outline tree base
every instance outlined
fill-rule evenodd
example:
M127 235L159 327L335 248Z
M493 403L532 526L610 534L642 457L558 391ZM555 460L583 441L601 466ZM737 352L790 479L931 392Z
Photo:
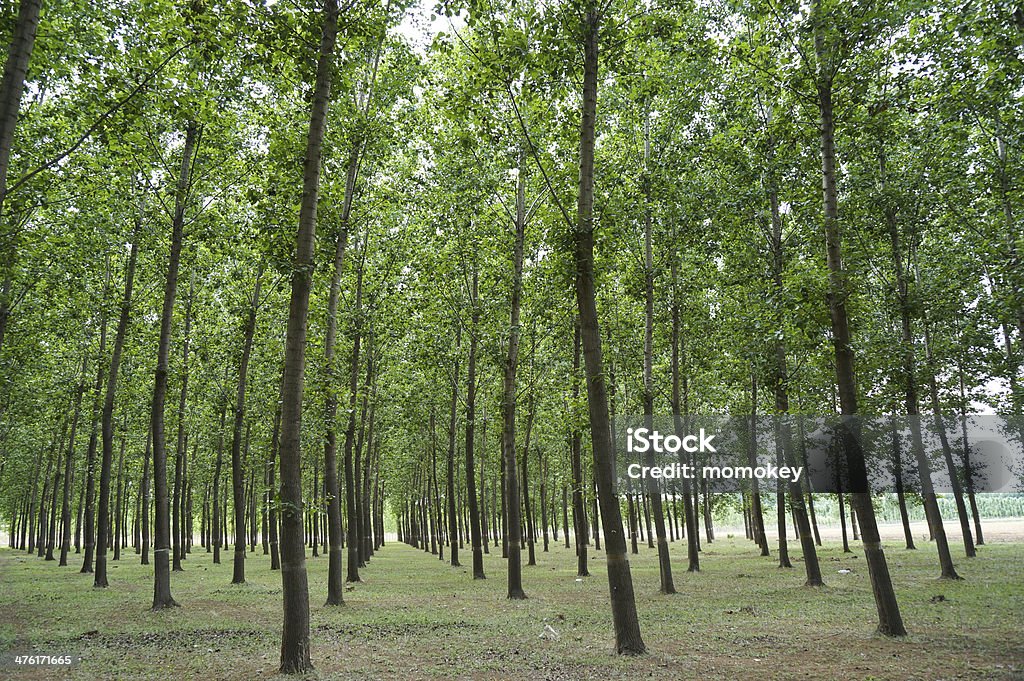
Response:
M646 648L642 641L641 642L621 643L617 645L617 654L627 656L636 656L645 655L647 652Z
M304 661L296 661L282 662L282 663L278 671L283 674L301 674L313 671L314 667L308 659Z

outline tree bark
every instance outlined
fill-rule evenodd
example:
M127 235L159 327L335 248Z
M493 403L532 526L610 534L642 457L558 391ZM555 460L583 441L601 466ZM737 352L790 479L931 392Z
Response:
M671 309L672 323L672 343L670 365L672 380L672 406L674 425L678 436L686 433L688 429L683 420L682 409L682 377L681 356L682 336L677 284L678 264L674 257L671 266L671 275L673 287L673 296ZM698 539L699 531L695 510L693 503L692 486L690 479L683 478L683 499L685 522L685 534L687 541L688 572L700 572ZM636 536L637 531L635 513L632 502L630 502L633 554L637 553ZM680 451L680 464L686 464L686 454Z
M525 193L525 174L521 154L517 191L514 240L512 257L513 273L510 307L510 319L507 354L504 365L502 405L503 419L502 439L505 523L504 532L507 543L507 597L511 599L526 599L522 585L521 562L521 503L516 456L515 423L516 401L516 377L519 355L523 256L526 222Z
M308 310L314 264L313 260L320 175L321 153L325 130L338 17L337 0L324 0L324 22L319 52L304 164L303 189L291 285L291 296L286 341L285 363L281 389L282 417L280 450L282 519L281 552L284 611L280 672L285 673L304 673L312 668L309 646L309 597L302 532L301 447L301 424Z
M262 281L263 267L262 262L258 267L247 318L243 330L243 340L233 417L232 444L232 473L235 541L232 584L245 584L246 530L246 504L244 470L242 458L242 432L246 410L245 402L248 371L256 325Z
M8 174L13 143L27 71L38 27L42 0L21 0L11 42L5 63L3 79L0 89L0 223L4 223L4 206L7 193ZM0 290L0 350L2 350L6 329L11 310L10 299L13 275L11 271L17 258L16 239L9 239L10 246L0 253L0 262L4 263L0 271L4 283Z
M476 470L474 455L475 444L476 370L477 335L479 331L478 273L474 263L470 296L471 311L469 332L470 336L469 351L467 366L467 385L465 419L465 475L467 486L467 501L469 509L473 572L473 579L485 579L483 560L483 545L485 541L481 533L481 518L477 503ZM484 426L484 442L486 442L486 426Z
M589 576L588 559L589 530L583 494L584 486L581 456L582 440L581 433L574 420L570 443L570 465L573 485L572 500L577 561L577 576L582 577ZM579 318L574 319L574 353L573 358L572 393L574 402L579 398L579 374L581 362L581 346Z
M199 138L199 125L191 120L187 128L180 173L177 186L172 230L170 256L165 285L159 344L152 405L153 470L155 501L154 564L154 590L153 609L157 610L178 605L171 595L169 563L170 539L169 507L167 490L166 451L166 442L164 434L164 412L169 370L169 353L173 312L176 294L186 206L191 182L191 174Z
M650 152L650 115L645 113L644 130L644 174L643 181L644 203L644 263L645 321L643 376L643 404L645 424L649 431L653 430L654 385L653 378L654 277L652 219L649 160ZM673 580L662 498L658 480L650 476L645 481L654 517L658 552L661 594L676 594ZM653 448L649 447L645 457L647 465L652 467L656 464Z
M335 246L334 268L328 300L327 325L325 344L325 379L327 383L325 402L325 440L324 444L325 480L328 498L327 513L329 547L328 552L328 591L326 605L339 605L343 603L343 571L341 502L337 468L337 447L336 426L338 390L335 380L335 350L337 331L337 313L344 256L347 247L350 210L358 165L358 146L354 145L347 169L345 196L341 219L341 227Z
M577 225L575 236L576 290L583 352L585 363L593 454L605 536L606 557L617 653L622 654L643 654L646 649L641 637L616 485L606 389L601 351L601 340L597 315L593 255L594 149L595 143L600 15L595 3L590 0L583 21L583 37L584 71L581 121L580 163Z
M182 342L181 388L179 394L177 432L175 455L175 471L173 501L172 533L173 537L172 558L172 571L183 571L181 561L185 550L181 529L183 515L181 505L187 443L186 416L187 396L189 373L189 357L194 280L194 273L190 280L189 292L186 302L184 336Z
M90 438L87 451L84 513L85 519L85 552L81 573L93 573L95 542L95 463L99 438L104 380L106 369L106 341L108 321L107 310L107 298L111 276L109 252L105 257L103 295L100 314L101 318L96 377L93 388L93 397Z
M104 588L108 586L106 563L106 555L109 538L109 519L110 481L113 452L113 419L120 363L129 324L138 249L138 242L142 221L139 215L132 237L125 278L125 285L106 384L102 416L102 459L101 468L94 586ZM191 151L187 147L186 156Z
M857 403L852 349L846 303L848 284L843 266L838 207L834 137L833 90L833 75L825 40L825 29L820 0L812 0L812 21L818 70L815 80L818 99L822 169L822 186L827 263L829 271L829 303L835 358L836 375L843 419L839 434L846 454L850 478L856 488L853 497L861 518L863 544L878 617L878 633L890 636L906 635L878 531L874 510L869 492L865 458L856 430Z
M454 363L451 387L451 395L448 434L447 469L447 490L446 494L448 522L450 566L456 567L461 565L458 556L459 545L458 518L456 511L455 451L456 445L457 421L458 385L461 367L458 354L461 350L461 323L456 319L455 340L456 359Z
M66 566L71 543L71 492L73 485L73 465L77 428L80 416L82 399L86 388L85 382L88 365L88 352L83 357L81 374L76 394L64 470L61 514L62 522L62 533L59 566Z
M929 528L936 542L942 578L959 579L951 557L943 522L931 481L930 463L924 447L918 401L914 343L910 310L909 290L902 257L902 249L895 206L887 204L883 209L890 237L901 327L901 362L905 409L910 422L911 448L918 465L922 497ZM883 153L879 158L880 173L884 184L885 172L885 157ZM969 529L965 542L971 541Z

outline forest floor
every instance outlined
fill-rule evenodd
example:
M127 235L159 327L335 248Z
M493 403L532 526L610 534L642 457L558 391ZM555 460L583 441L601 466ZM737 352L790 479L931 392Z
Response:
M620 658L612 653L613 638L603 552L591 551L591 577L577 580L574 553L555 543L549 553L537 552L538 566L524 568L524 585L530 600L511 602L505 599L505 571L499 548L485 557L487 581L472 581L467 567L453 568L430 554L390 542L371 561L341 608L324 608L327 557L308 560L314 678L364 679L505 678L552 679L792 679L1024 679L1024 543L994 542L980 548L978 558L968 560L954 543L962 582L939 581L935 548L923 541L915 552L887 542L887 555L909 636L893 641L873 634L875 612L860 547L845 556L833 541L820 551L826 588L805 588L800 560L794 570L780 570L775 556L761 559L747 540L723 535L702 552L701 574L685 573L685 544L672 544L677 596L659 594L656 553L645 547L631 559L641 627L650 654L637 658ZM0 679L257 679L277 676L281 614L281 581L259 550L247 560L247 585L231 586L231 551L220 566L212 564L211 555L197 547L185 562L185 572L172 574L172 591L182 608L150 613L151 566L141 566L131 548L110 566L110 589L93 590L92 576L79 574L80 555L66 568L5 548L0 551ZM72 668L14 666L15 653L81 657ZM540 638L547 623L560 635L556 641ZM464 549L460 560L470 564L472 556Z

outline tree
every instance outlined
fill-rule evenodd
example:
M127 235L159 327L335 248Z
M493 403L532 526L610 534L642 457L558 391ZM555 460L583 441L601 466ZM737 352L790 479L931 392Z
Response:
M598 73L598 50L602 17L595 3L588 1L582 20L583 73L584 77L580 131L579 185L575 239L576 291L585 368L594 463L602 521L604 528L607 565L617 652L628 655L645 653L646 648L641 638L618 497L616 492L607 398L601 351L601 340L597 316L593 258L593 205L594 159Z
M307 323L312 272L322 151L338 20L337 0L324 0L324 20L318 56L304 163L302 198L292 274L284 369L281 386L282 417L280 438L281 500L281 553L284 612L280 672L285 673L302 673L312 669L309 647L309 598L302 533L301 450L301 428Z

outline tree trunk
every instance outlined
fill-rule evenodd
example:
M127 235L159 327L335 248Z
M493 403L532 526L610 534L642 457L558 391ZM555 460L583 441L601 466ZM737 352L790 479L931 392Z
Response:
M910 525L904 487L901 440L895 419L891 419L891 426L890 424L894 480L898 506L905 537L906 546L907 550L915 550L915 546Z
M531 392L524 443L522 462L522 479L523 503L525 514L525 522L528 550L528 566L536 566L535 543L535 528L532 507L529 492L529 482L528 463L530 448L530 442L535 414L536 403L535 396Z
M928 375L929 394L935 426L939 437L948 476L950 481L961 529L965 553L968 558L977 556L971 529L970 520L964 498L964 491L960 480L960 476L952 457L952 448L948 440L939 396L935 363L932 348L929 323L926 311L922 311L923 320L924 345Z
M263 269L262 262L258 267L247 318L243 330L243 340L233 417L232 442L232 479L235 541L232 584L245 584L246 530L246 508L245 485L242 455L242 432L246 409L245 400L248 371L259 306Z
M164 410L168 378L172 318L176 292L186 206L199 133L199 126L192 120L187 128L180 173L177 187L172 231L170 255L165 287L158 354L152 405L153 459L155 504L154 561L154 590L153 609L157 610L178 605L171 596L169 567L170 535L169 510L166 477L166 442L164 434Z
M594 153L596 118L600 16L594 2L589 1L583 21L583 88L581 120L580 162L577 226L575 237L576 288L582 345L585 363L595 474L597 479L605 537L606 557L617 653L622 654L643 654L646 649L641 637L616 485L606 390L601 351L601 340L597 315L593 255Z
M962 448L962 456L965 482L974 522L976 542L977 546L984 545L984 541L978 508L976 500L974 485L974 470L970 461L970 447L967 430L967 403L964 386L964 370L962 357L958 362L958 370L960 401L960 410L959 419L961 428Z
M516 399L516 377L519 354L523 256L526 222L525 189L525 177L523 156L521 152L517 189L515 224L515 233L512 256L513 274L510 307L510 319L507 354L504 365L502 405L503 417L502 438L505 524L504 531L507 542L507 597L511 599L526 599L522 584L521 563L521 505L516 454L515 425Z
M461 350L461 323L456 319L455 340L455 346L456 358L454 363L451 387L451 395L448 434L447 469L447 490L446 494L448 522L450 564L454 567L460 566L458 555L459 546L456 507L455 455L457 426L458 384L460 376L460 367L459 354Z
M140 564L149 565L150 529L150 519L149 502L151 477L151 451L152 433L151 429L147 429L147 439L144 454L144 465L141 489L141 515L141 543L142 543Z
M62 533L59 566L66 566L71 542L71 501L70 497L73 484L73 465L77 428L80 416L82 399L85 391L85 380L88 364L88 352L83 357L81 374L76 394L67 451L65 458L65 468L63 478L63 487L61 512L62 524Z
M818 96L822 169L822 184L827 260L830 277L829 306L836 361L835 366L843 420L840 436L847 459L850 478L855 487L853 498L861 516L863 545L878 616L878 632L884 635L901 636L906 634L881 544L868 486L866 463L859 439L856 435L857 400L854 377L853 356L846 305L847 287L846 275L843 269L836 181L832 77L826 50L821 0L813 0L812 11L815 51L819 67L816 77L816 87Z
M356 414L358 402L358 382L362 327L362 295L363 267L361 262L357 271L356 297L354 311L356 318L353 334L353 345L349 376L349 417L345 435L344 454L346 513L347 569L346 582L361 582L358 571L359 565L359 538L358 519L356 513L356 489L353 465L353 452L356 434Z
M138 250L138 243L142 220L140 215L136 223L132 237L125 278L125 285L106 384L106 389L102 414L102 459L101 468L94 586L104 588L108 586L106 563L106 556L109 533L110 480L113 454L113 421L119 368L129 323ZM187 157L191 150L188 146L185 152Z
M124 451L126 444L125 428L127 419L126 413L122 420L122 427L121 444L119 450L116 484L116 494L114 520L112 521L113 529L112 543L113 547L113 555L112 560L120 560L120 538L122 507L124 499L124 492L123 483L124 479L123 472Z
M902 362L902 378L906 411L911 432L911 448L918 465L923 502L929 529L935 539L943 578L958 579L949 549L943 523L931 481L930 463L924 447L918 402L914 342L911 323L909 294L902 256L902 249L895 207L887 204L883 210L890 237L901 327ZM885 156L880 154L879 163L884 184ZM969 529L965 542L971 542Z
M358 165L358 146L354 145L350 155L346 179L346 186L340 230L335 246L334 268L328 300L327 323L325 346L325 380L327 384L325 402L325 440L324 444L325 482L328 496L327 515L329 547L328 590L326 605L339 605L343 603L343 570L341 502L337 468L337 451L336 422L338 390L335 379L335 350L337 330L337 314L343 263L348 240L349 211L351 206Z
M653 366L654 290L654 275L650 177L648 165L650 153L650 115L645 113L644 166L643 188L644 194L644 254L645 322L643 377L643 404L645 424L649 432L653 429L653 411L654 399ZM646 484L654 518L658 552L661 594L676 594L672 575L669 546L666 534L664 511L658 480L648 476ZM653 447L649 447L645 457L647 465L652 467L656 464Z
M186 452L186 413L189 372L188 366L190 342L192 309L194 286L194 272L190 280L188 297L186 301L184 335L182 342L181 388L179 395L177 433L175 455L175 468L172 527L173 541L172 571L182 571L181 559L184 553L181 530L182 520L181 504Z
M111 271L109 253L105 258L105 278L103 290L103 302L101 306L100 338L97 359L97 371L93 391L93 399L90 438L87 451L85 497L85 552L81 573L94 573L93 567L96 533L95 526L95 462L98 444L101 418L103 390L106 367L106 342L108 318L106 312L106 301L109 289Z
M672 291L673 295L671 308L672 328L670 369L672 378L672 406L674 426L678 436L687 433L688 427L683 423L682 406L682 385L681 350L682 346L681 325L677 285L678 267L677 261L673 257L671 267ZM688 572L700 572L698 539L699 533L692 495L692 485L690 479L683 478L683 498L685 522L685 535L687 540ZM633 553L637 553L636 538L636 525L635 514L632 503L630 503ZM680 451L680 464L686 464L686 454Z
M269 545L271 560L271 570L279 570L281 566L280 560L278 526L278 504L274 497L276 486L276 473L278 453L280 444L281 406L279 405L275 412L271 446L268 456L267 465L267 490L269 506L268 518Z
M42 0L21 0L11 42L5 63L3 79L0 89L0 224L4 223L4 206L7 193L7 182L15 128L17 124L26 75L38 27ZM2 349L7 325L11 310L10 298L12 286L12 269L17 258L16 239L10 239L10 246L0 252L0 262L4 263L0 271L4 283L0 291L0 349Z
M774 371L775 409L780 418L776 419L775 432L777 461L780 467L784 464L793 467L797 466L793 443L792 424L789 416L789 372L786 346L783 334L784 320L781 309L777 320L779 331L775 344ZM788 486L790 505L805 564L806 586L823 586L820 567L804 500L802 487L798 481L789 481ZM772 226L771 237L772 274L774 290L781 297L784 292L783 274L785 263L782 219L775 176L771 174L768 195ZM780 567L792 567L789 560L785 537L785 518L783 486L780 480L777 494Z
M320 173L321 150L325 132L338 14L337 0L324 0L324 24L319 51L303 174L303 188L292 280L284 371L281 390L282 418L280 451L281 465L281 502L284 509L282 521L281 550L284 614L280 671L284 673L304 673L312 668L309 647L309 598L302 533L301 452L301 426L307 321L312 274Z
M577 576L582 577L589 576L588 559L589 530L583 494L584 486L581 456L582 440L581 434L574 420L570 443L571 471L573 487L572 497L577 563ZM572 392L574 402L579 398L579 374L581 362L581 342L579 320L577 316L574 325L574 352L573 359Z
M465 416L465 475L467 486L467 500L469 509L473 572L473 579L485 579L483 560L483 546L487 540L481 535L481 518L477 503L476 470L474 455L475 442L476 372L477 335L479 330L478 273L474 263L472 277L472 286L470 294L471 315L469 332L470 336L469 351L467 366L467 386ZM486 424L482 433L486 444Z
M221 527L222 523L221 514L221 500L220 487L221 471L223 463L224 430L227 406L227 395L222 395L219 421L211 502L212 512L210 531L213 535L208 537L208 541L213 544L213 564L220 564L220 553L222 538ZM225 381L228 376L225 371Z

